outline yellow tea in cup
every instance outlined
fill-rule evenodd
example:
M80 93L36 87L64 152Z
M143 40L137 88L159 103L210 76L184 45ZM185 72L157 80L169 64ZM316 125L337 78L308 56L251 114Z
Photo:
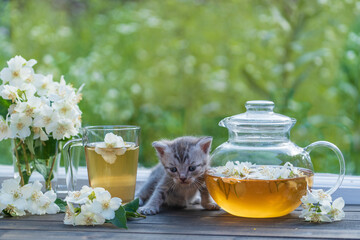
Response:
M139 147L128 147L124 153L116 156L115 160L110 162L105 160L103 156L95 151L96 142L85 146L85 154L86 158L89 182L90 186L94 188L97 187L102 187L109 191L112 197L120 197L124 203L128 202L134 199L136 181L137 165L138 163ZM102 151L116 151L116 149L102 149ZM135 144L130 144L130 146L135 146Z

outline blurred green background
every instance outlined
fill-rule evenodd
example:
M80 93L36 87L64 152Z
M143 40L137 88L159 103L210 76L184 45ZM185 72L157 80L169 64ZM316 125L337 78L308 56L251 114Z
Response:
M277 112L296 118L298 122L292 130L291 139L300 146L304 147L314 141L325 140L335 143L343 152L346 160L347 174L360 174L360 11L360 2L354 1L246 0L239 1L195 0L144 1L78 0L54 0L10 1L0 0L0 68L6 67L6 61L15 55L21 55L27 59L33 58L38 60L35 70L44 73L53 73L57 80L62 75L76 87L86 83L80 108L83 112L83 125L134 124L142 127L142 143L140 161L146 167L153 166L157 161L150 142L163 138L173 138L184 135L210 135L214 137L213 149L227 139L227 130L218 126L218 122L224 117L244 112L244 105L247 100L261 99L275 101ZM319 150L311 154L317 172L338 172L338 163L332 151ZM0 162L11 164L10 143L5 141L0 144Z

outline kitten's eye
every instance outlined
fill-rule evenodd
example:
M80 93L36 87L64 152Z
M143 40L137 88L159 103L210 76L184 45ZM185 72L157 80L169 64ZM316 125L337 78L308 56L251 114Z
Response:
M197 166L189 166L189 171L195 171L196 167Z
M177 168L176 167L172 167L171 169L170 167L170 171L174 173L175 172L177 172Z

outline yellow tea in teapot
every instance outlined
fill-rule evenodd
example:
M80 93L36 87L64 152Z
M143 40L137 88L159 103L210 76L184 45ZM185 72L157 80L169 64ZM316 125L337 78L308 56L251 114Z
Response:
M96 142L85 147L85 151L88 173L89 183L91 187L102 187L109 191L112 197L118 197L122 199L123 203L133 200L135 191L136 177L139 151L139 147L135 147L135 144L129 144L125 149L109 148L96 148Z
M281 176L276 179L258 179L218 176L210 171L206 176L206 184L209 191L215 202L222 208L229 213L237 216L257 218L267 218L283 216L289 213L298 207L301 203L300 198L307 194L307 188L312 186L313 182L313 172L305 169L291 167L297 174L283 180ZM255 173L264 170L263 166L253 166L247 170ZM276 167L271 168L276 169Z

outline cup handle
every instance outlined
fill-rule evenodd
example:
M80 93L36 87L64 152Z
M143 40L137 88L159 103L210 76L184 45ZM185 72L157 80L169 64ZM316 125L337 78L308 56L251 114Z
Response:
M311 144L304 148L304 150L308 152L309 155L314 148L319 147L326 147L332 150L336 155L339 161L340 170L339 173L336 184L325 193L332 194L340 187L344 178L345 172L345 161L343 155L337 146L329 142L325 141L318 141Z
M66 173L66 183L68 191L75 191L75 189L77 181L77 173L79 162L79 160L74 161L74 160L70 150L74 147L84 146L82 144L82 139L80 138L78 139L74 139L67 142L64 144L63 148L65 155L65 164L64 162Z

